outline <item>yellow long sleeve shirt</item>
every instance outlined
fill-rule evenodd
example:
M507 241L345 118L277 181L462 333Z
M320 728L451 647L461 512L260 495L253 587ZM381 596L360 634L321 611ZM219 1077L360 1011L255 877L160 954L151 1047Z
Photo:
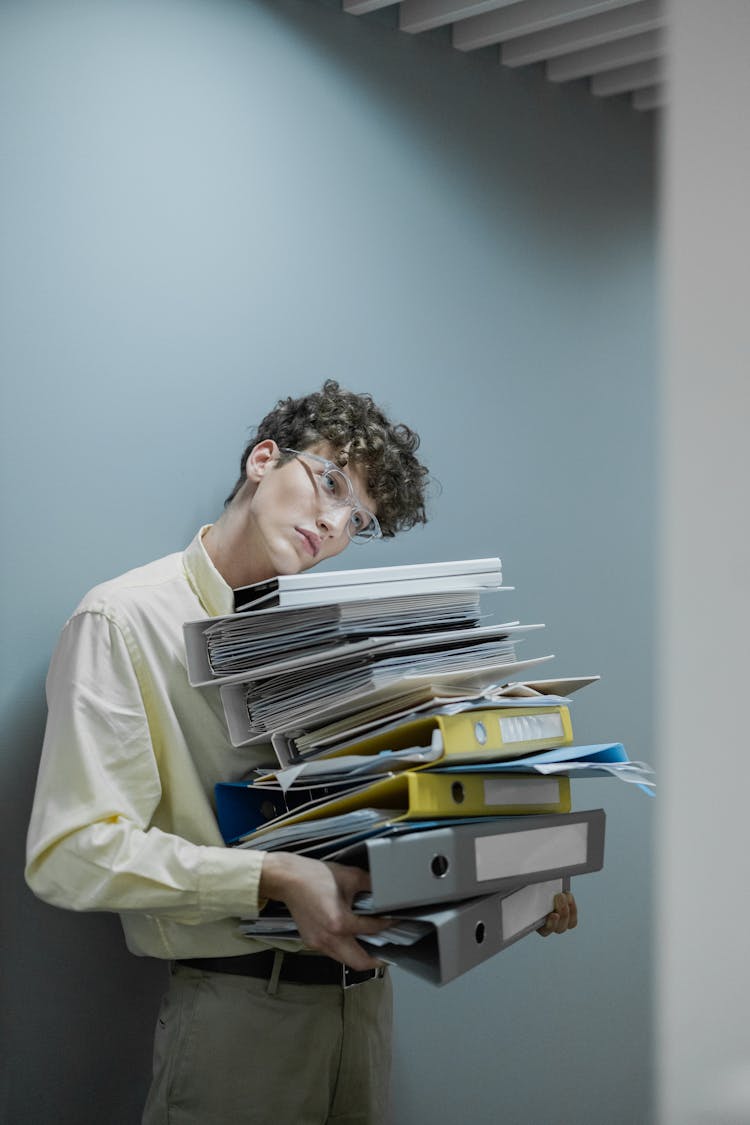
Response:
M47 677L48 720L28 836L26 878L31 889L48 903L77 910L119 911L128 947L135 954L166 958L240 955L264 946L237 935L237 917L257 915L262 853L224 847L213 808L213 785L220 780L235 780L268 759L268 749L233 748L228 739L218 687L194 689L187 680L182 627L186 621L233 612L232 591L214 567L202 544L203 527L187 549L100 585L87 594L65 626ZM278 942L282 948L300 948L298 942Z

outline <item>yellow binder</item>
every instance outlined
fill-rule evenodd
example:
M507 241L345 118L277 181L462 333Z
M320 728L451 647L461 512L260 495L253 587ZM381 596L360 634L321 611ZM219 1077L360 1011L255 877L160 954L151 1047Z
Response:
M430 747L437 738L443 753L429 765L479 763L523 756L536 751L572 745L573 738L569 707L562 705L540 707L504 707L473 709L453 714L432 714L408 721L315 757L334 758L342 755L371 754L415 747Z
M264 835L273 829L325 817L341 816L359 809L374 808L389 812L389 821L475 817L569 812L571 807L570 782L567 776L528 775L512 773L441 773L419 769L389 775L351 793L314 803L274 819L254 832L244 835L243 840Z

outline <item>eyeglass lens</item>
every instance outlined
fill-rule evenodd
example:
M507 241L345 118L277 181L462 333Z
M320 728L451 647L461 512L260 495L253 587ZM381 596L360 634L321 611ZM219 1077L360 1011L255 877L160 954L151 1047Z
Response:
M348 476L325 459L313 454L287 449L283 451L295 455L312 478L318 491L326 503L338 507L351 505L352 511L346 527L351 540L362 542L379 536L379 523L371 512L359 505ZM305 457L323 466L322 470L314 471L305 463Z
M348 525L349 538L369 539L377 532L372 514L365 509L356 505L356 498L353 494L349 480L343 472L332 468L316 476L317 486L322 495L328 502L338 506L352 505L352 511Z

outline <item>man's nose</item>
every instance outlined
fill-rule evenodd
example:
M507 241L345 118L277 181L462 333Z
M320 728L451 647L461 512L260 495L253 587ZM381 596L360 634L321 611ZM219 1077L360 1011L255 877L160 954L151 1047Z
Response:
M337 536L344 532L351 516L351 512L348 506L344 505L342 506L331 506L321 511L317 521L317 525L320 530Z

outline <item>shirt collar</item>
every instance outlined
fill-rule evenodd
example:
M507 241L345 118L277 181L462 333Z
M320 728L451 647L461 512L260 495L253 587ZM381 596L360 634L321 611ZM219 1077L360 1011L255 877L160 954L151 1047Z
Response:
M232 614L234 610L234 602L233 591L215 567L206 550L202 540L205 533L211 525L204 525L198 532L190 544L183 553L183 564L188 581L209 616L222 616Z

